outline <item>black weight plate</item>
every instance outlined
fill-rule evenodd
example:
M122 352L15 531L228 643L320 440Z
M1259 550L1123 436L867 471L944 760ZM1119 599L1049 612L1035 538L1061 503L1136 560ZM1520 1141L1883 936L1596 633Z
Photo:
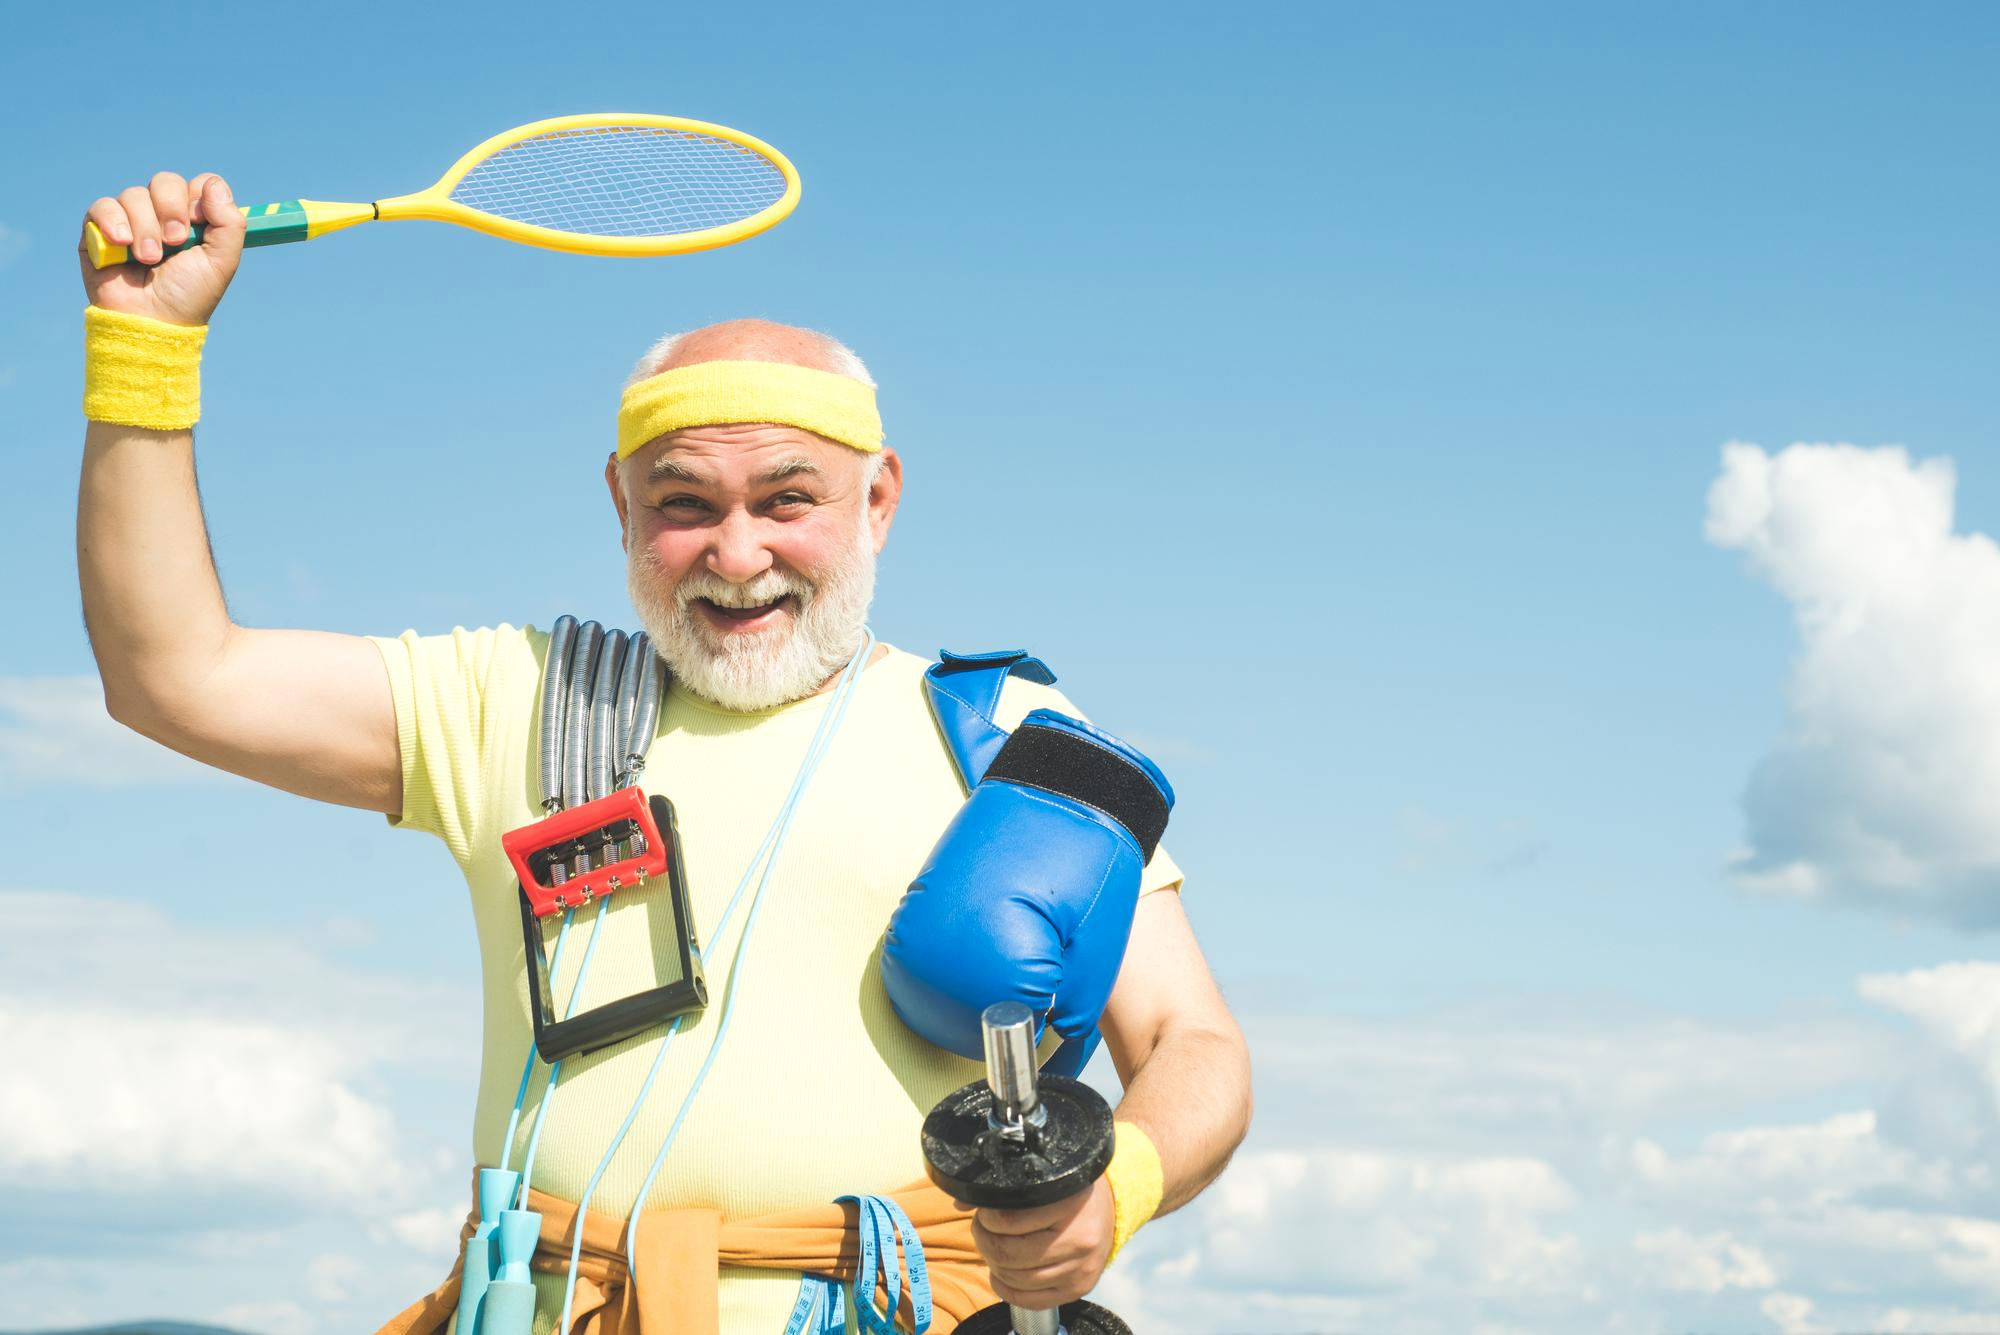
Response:
M1086 1301L1079 1301L1061 1306L1060 1319L1066 1335L1132 1335L1131 1328L1113 1313ZM956 1327L956 1335L1011 1335L1013 1328L1009 1307L1004 1302L979 1311Z
M1104 1173L1113 1153L1114 1125L1111 1109L1095 1090L1073 1079L1044 1075L1037 1080L1037 1094L1048 1115L1035 1144L1027 1148L992 1133L988 1117L996 1102L985 1080L967 1085L938 1103L922 1126L922 1145L931 1181L958 1199L983 1208L1026 1209L1060 1200L1086 1189Z

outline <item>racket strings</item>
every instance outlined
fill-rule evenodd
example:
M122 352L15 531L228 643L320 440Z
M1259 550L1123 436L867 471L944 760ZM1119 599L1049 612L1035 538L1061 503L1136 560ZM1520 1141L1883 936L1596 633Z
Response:
M777 164L729 140L676 129L646 126L605 126L554 131L506 145L471 169L450 192L454 201L497 217L569 233L609 237L678 235L727 225L748 218L780 200L788 184Z

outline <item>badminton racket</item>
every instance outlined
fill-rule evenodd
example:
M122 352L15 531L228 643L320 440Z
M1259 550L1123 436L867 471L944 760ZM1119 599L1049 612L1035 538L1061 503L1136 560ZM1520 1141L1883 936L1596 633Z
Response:
M245 206L247 247L308 240L364 222L421 219L451 223L517 242L568 252L600 255L651 256L692 252L728 245L769 229L793 211L801 186L793 165L774 148L747 134L714 124L658 115L597 113L536 121L495 135L459 157L435 184L416 193L365 203L296 200ZM95 268L129 261L128 249L111 243L93 223L86 223L86 252ZM197 224L183 243L163 248L168 255L200 243L203 228Z

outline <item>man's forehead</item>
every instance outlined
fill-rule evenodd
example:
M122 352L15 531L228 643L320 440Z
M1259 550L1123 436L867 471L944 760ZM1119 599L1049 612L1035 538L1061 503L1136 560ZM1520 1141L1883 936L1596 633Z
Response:
M860 461L856 451L803 429L780 424L748 423L690 427L666 434L635 451L628 465L647 481L666 480L707 483L731 481L768 482L796 476L838 476L854 468Z

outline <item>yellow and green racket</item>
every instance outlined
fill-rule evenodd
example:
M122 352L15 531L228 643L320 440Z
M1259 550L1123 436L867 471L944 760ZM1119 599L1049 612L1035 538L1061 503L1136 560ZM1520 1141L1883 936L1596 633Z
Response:
M433 186L415 193L365 204L299 200L245 206L247 247L301 241L372 220L424 219L448 222L518 242L569 252L604 255L653 256L712 249L758 234L784 219L797 204L801 186L794 166L770 145L733 129L692 120L644 114L597 113L540 120L496 135L461 156ZM97 269L129 260L127 248L110 243L93 223L86 223L87 254ZM183 244L164 248L170 254L200 243L201 226L195 226Z

